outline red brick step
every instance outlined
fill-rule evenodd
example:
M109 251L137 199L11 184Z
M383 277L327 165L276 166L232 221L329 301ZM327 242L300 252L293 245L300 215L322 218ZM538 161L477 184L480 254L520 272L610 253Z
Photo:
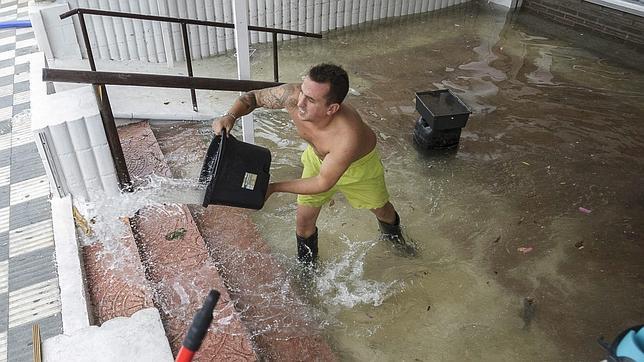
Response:
M206 336L195 360L222 361L251 361L257 359L247 332L243 325L213 262L209 258L207 249L187 207L183 205L171 204L161 207L147 207L139 211L133 222L138 245L146 268L148 277L155 287L155 297L160 309L172 351L176 354L194 315L201 306L209 290L216 289L222 294L217 305L213 324Z
M276 285L275 280L289 281L286 271L272 255L269 246L259 233L255 224L250 217L250 211L242 209L222 206L210 206L205 209L198 206L190 206L200 231L218 265L233 297L238 300L239 307L245 309L243 318L254 322L246 325L253 335L260 354L264 359L282 361L334 361L335 357L329 345L316 327L317 323L309 313L306 303L299 300L298 296L290 286ZM267 303L266 296L280 296ZM289 326L284 329L279 326Z

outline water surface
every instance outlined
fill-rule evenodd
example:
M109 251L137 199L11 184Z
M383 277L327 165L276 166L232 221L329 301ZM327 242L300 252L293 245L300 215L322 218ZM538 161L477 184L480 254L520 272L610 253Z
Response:
M340 195L319 216L321 266L305 295L324 321L325 333L342 360L416 361L507 360L599 360L604 356L595 339L601 335L613 338L621 329L644 322L644 250L642 246L644 211L644 72L633 65L642 54L601 38L562 28L524 13L509 16L483 5L468 4L450 10L365 25L327 34L323 40L296 40L280 44L280 74L282 81L297 81L308 66L324 61L342 64L350 74L352 90L348 100L377 133L390 194L408 232L422 247L418 258L404 257L378 238L376 219L368 211L353 210ZM415 119L414 92L448 87L473 110L456 153L425 154L413 146L412 135ZM257 143L273 152L272 180L300 177L299 157L305 146L284 111L255 111ZM292 267L295 253L295 195L277 194L253 217L276 256ZM162 147L178 148L185 137L209 138L208 124L154 125ZM186 148L167 161L183 177L197 177L203 154ZM271 47L259 45L251 60L255 79L271 80ZM233 58L228 56L195 64L201 72L219 76L217 69L229 69Z

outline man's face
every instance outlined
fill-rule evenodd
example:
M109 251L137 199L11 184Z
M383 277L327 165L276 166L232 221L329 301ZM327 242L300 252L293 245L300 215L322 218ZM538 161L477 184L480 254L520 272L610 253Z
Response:
M304 121L315 121L324 118L333 114L334 105L327 104L327 100L326 97L330 89L330 85L327 83L318 83L306 77L302 81L300 96L298 98L298 110L299 118Z

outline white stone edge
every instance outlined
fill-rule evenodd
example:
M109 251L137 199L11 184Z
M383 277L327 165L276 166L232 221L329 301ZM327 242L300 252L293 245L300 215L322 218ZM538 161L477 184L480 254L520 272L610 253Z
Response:
M126 113L122 112L114 111L114 117L117 119L150 120L157 120L161 121L165 120L170 121L197 121L212 120L216 116L212 114L200 113L196 112L176 113Z
M152 307L137 311L131 317L117 317L105 322L100 326L89 326L81 330L76 331L73 335L65 334L56 335L47 339L42 343L43 361L48 362L105 361L123 361L130 360L142 361L169 362L174 361L172 353L159 312L156 308Z
M52 219L55 248L59 282L62 314L63 333L69 335L76 331L91 326L91 316L88 296L86 291L84 273L73 218L71 195L62 198L53 197L51 201Z
M34 35L37 41L38 46L40 51L44 53L46 57L50 59L53 58L53 53L51 47L45 28L44 22L40 10L42 6L33 1L30 1L28 10L31 23L34 30Z

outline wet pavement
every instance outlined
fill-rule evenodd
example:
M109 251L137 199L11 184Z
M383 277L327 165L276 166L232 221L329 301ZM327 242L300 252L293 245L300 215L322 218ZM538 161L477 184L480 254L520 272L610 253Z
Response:
M29 69L29 56L38 49L33 31L30 27L15 28L11 24L17 20L29 20L27 0L0 0L0 21L4 25L0 32L0 361L23 361L31 359L33 348L32 326L39 325L42 340L62 332L60 296L54 251L54 243L48 181L31 132Z
M280 45L280 80L296 82L307 66L327 60L344 65L350 74L352 90L349 100L378 134L389 190L408 232L421 246L421 256L407 259L377 240L377 225L371 213L351 209L341 196L323 211L319 221L321 266L306 296L325 318L327 335L342 360L601 360L604 355L595 340L602 335L611 339L623 329L644 322L644 249L642 245L644 210L643 162L644 146L644 73L637 60L642 53L594 36L561 27L525 13L507 16L485 5L470 4L443 11L357 27L329 34L323 41L294 41ZM414 92L449 87L473 110L456 153L426 154L413 147ZM272 179L279 180L299 176L299 153L305 148L283 112L256 111L257 141L273 151ZM276 195L253 217L275 253L294 262L294 195ZM182 137L207 137L207 126L155 126L161 147L181 142ZM251 63L255 79L271 79L270 48L258 48ZM167 161L189 177L197 171L201 159L186 149L185 156ZM218 59L224 67L231 59Z

